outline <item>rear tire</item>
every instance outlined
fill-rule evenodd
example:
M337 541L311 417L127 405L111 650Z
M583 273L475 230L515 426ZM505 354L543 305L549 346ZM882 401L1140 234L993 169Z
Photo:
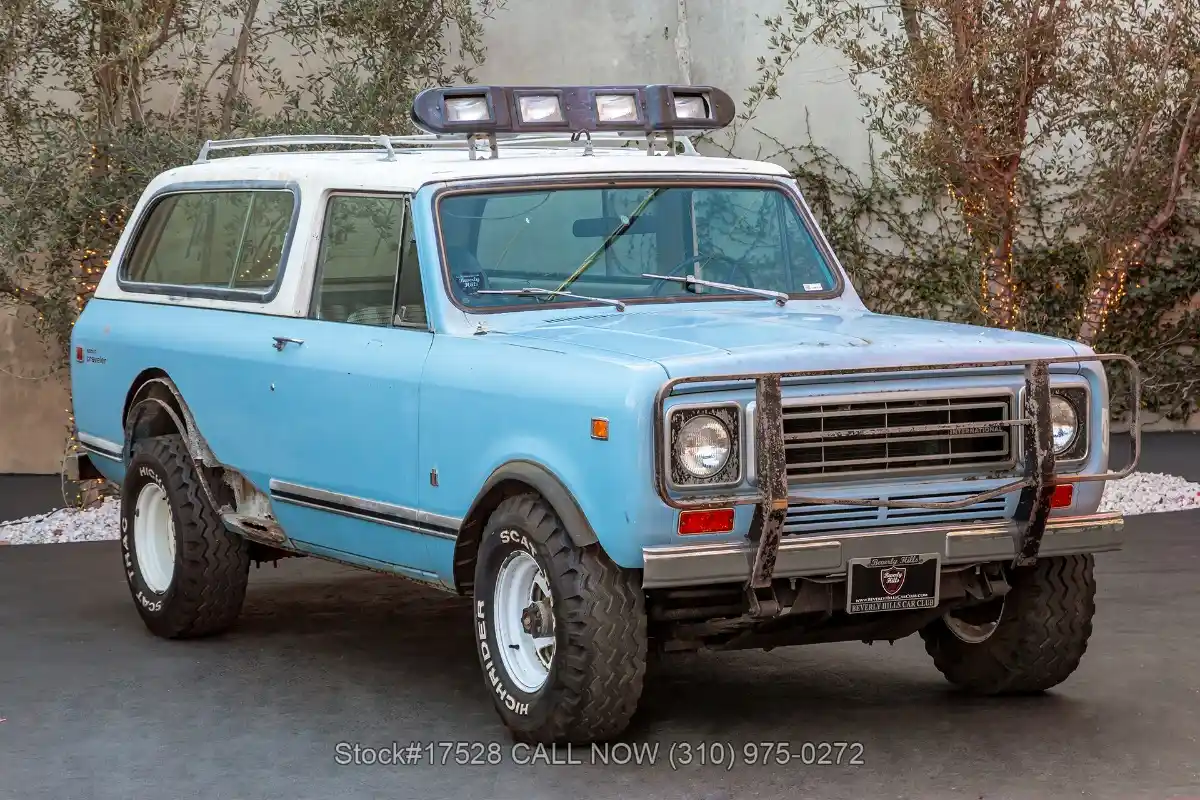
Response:
M950 682L972 692L986 695L1038 693L1064 682L1079 666L1092 631L1096 585L1093 573L1094 560L1091 554L1038 559L1033 566L1014 568L1009 577L1011 589L1005 596L995 629L984 640L971 643L964 641L962 626L957 636L943 618L937 620L919 632L937 667Z
M539 744L567 743L584 744L616 737L626 729L640 699L646 670L647 640L644 594L634 572L620 568L609 559L598 544L580 548L574 544L551 506L535 493L506 498L492 514L485 529L475 565L474 636L485 681L500 716L516 741Z
M178 434L146 438L135 443L121 491L121 544L124 568L130 590L142 620L153 634L166 638L194 638L223 632L232 626L241 612L248 581L249 542L226 530L217 512L211 507L182 438Z

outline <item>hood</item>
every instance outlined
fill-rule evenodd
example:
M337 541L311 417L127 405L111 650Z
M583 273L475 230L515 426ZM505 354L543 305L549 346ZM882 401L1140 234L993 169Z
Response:
M526 339L575 345L658 362L672 378L706 374L814 370L859 366L893 366L1003 360L1080 355L1080 351L1068 341L1035 334L842 309L835 306L793 303L782 309L773 305L742 303L626 307L626 311L544 320L530 327L505 331L510 335Z

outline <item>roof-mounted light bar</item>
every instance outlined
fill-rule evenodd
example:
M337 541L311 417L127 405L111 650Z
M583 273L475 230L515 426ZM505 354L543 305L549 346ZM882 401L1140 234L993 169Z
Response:
M654 134L663 133L672 144L676 134L720 129L732 123L736 108L728 94L712 86L667 85L626 86L474 86L428 89L418 94L413 103L412 120L421 129L433 134L465 134L470 141L482 136L491 139L495 154L495 135L505 133L542 133L643 132L652 141Z

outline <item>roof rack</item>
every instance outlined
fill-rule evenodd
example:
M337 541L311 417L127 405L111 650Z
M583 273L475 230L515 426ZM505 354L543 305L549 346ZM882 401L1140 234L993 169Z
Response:
M465 149L472 160L479 154L478 143L487 142L493 159L499 155L499 148L543 147L549 145L582 147L585 155L592 155L595 145L613 148L644 147L648 154L654 155L656 134L611 132L593 133L583 131L575 134L555 133L534 133L484 136L455 134L389 135L278 135L205 141L195 163L206 163L213 151L252 148L302 148L301 152L330 152L311 149L338 145L375 148L365 152L377 152L385 154L384 160L393 161L397 153L409 153L437 149ZM699 155L689 137L666 134L665 154L675 155L675 144L679 143L685 155Z

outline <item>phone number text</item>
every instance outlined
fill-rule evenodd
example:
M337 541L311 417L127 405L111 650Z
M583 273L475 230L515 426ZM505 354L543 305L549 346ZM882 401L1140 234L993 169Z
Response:
M405 744L394 742L381 747L367 747L357 743L339 742L335 747L335 760L341 766L399 766L498 765L506 762L522 766L625 765L665 765L675 770L697 767L731 770L735 767L804 766L849 766L864 765L865 746L859 742L804 742L768 741L737 744L730 741L696 741L616 743L598 743L588 746L487 742L414 741Z

